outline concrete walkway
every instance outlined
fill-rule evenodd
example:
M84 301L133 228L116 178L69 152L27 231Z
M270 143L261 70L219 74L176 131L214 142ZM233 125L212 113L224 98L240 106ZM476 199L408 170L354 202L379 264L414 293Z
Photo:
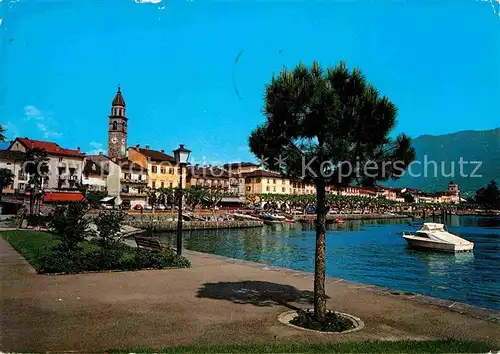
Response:
M500 315L494 311L483 311L459 304L434 300L420 296L389 295L379 288L330 278L327 282L328 307L360 317L367 326L361 331L345 335L318 334L297 330L278 323L277 314L289 309L283 305L307 306L313 284L311 275L288 270L269 268L263 265L192 252L185 253L193 262L193 268L168 270L52 276L37 275L27 262L0 236L1 274L1 351L31 352L36 351L65 351L102 352L108 348L129 348L171 346L185 344L272 342L327 342L375 339L391 340L400 339L434 339L447 338L480 340L500 345ZM469 314L461 314L456 310L465 311Z

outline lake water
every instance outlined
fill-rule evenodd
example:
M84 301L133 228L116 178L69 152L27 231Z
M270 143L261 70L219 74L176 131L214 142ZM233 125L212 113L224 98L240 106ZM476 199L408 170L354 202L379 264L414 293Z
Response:
M326 275L355 281L467 303L473 305L495 309L500 309L500 218L466 217L451 216L447 221L449 231L475 243L474 253L453 254L422 252L408 249L405 241L400 235L403 230L415 231L418 227L409 227L407 220L358 220L348 221L343 225L329 225L326 240ZM286 224L266 225L262 228L256 228L236 230L212 230L184 232L184 247L191 250L236 258L282 267L310 272L314 271L315 232L313 224L304 224L299 223L292 225ZM175 244L175 233L163 233L158 235L163 243Z

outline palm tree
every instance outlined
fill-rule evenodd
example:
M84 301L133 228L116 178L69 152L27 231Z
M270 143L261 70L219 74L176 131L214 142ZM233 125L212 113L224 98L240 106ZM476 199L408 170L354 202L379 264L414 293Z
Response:
M2 198L3 192L3 188L10 185L14 182L14 178L15 176L11 170L6 168L1 168L0 171L0 203Z
M344 62L324 72L316 61L309 69L300 63L292 72L285 69L266 86L265 92L264 111L267 121L255 129L249 139L249 145L252 152L259 158L279 163L269 163L268 168L291 178L304 180L305 183L314 183L316 187L316 240L314 298L314 315L316 320L324 322L326 311L325 276L326 186L331 185L338 187L346 186L355 181L363 185L372 185L378 180L386 180L400 177L416 156L409 137L403 134L392 140L389 135L396 122L396 108L387 97L381 97L375 87L368 83L358 68L349 72ZM357 171L351 167L358 165L365 166L370 160L370 168Z

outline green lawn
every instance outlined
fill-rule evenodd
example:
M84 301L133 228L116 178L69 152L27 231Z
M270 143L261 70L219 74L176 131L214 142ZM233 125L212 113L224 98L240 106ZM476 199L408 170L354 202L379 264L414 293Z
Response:
M35 269L40 270L40 265L39 261L42 255L49 253L52 249L60 243L52 234L44 231L35 231L18 230L14 231L4 231L1 233L2 237L10 243L18 253L19 252ZM97 246L88 242L82 242L81 245L84 250L89 251L98 248Z
M90 271L129 270L149 269L182 268L191 266L189 260L183 257L177 257L173 251L154 253L143 251L139 252L135 249L120 243L114 244L108 248L104 248L96 241L89 242L85 241L79 243L79 250L69 253L55 249L60 242L55 236L47 232L37 231L15 230L17 231L5 231L0 234L40 273L62 273L71 274Z
M434 341L376 341L354 342L347 342L331 344L301 344L297 343L289 344L266 344L244 345L210 346L188 346L170 347L158 349L152 349L108 350L108 352L119 353L486 353L499 349L485 343L470 341L440 340Z

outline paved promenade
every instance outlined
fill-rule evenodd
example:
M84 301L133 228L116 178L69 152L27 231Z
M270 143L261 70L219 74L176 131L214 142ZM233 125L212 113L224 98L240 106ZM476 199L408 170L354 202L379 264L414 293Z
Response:
M192 268L186 269L53 276L37 275L27 262L0 237L1 273L1 351L31 352L36 351L67 351L102 352L108 348L154 347L196 343L201 344L267 342L327 342L375 339L438 339L447 338L480 340L500 345L500 314L494 311L483 311L452 302L429 299L422 296L389 294L378 288L331 278L327 279L328 307L360 317L367 326L361 331L345 335L317 334L297 330L278 323L276 317L290 306L307 306L313 284L311 275L294 271L270 268L263 265L186 251L193 264Z

